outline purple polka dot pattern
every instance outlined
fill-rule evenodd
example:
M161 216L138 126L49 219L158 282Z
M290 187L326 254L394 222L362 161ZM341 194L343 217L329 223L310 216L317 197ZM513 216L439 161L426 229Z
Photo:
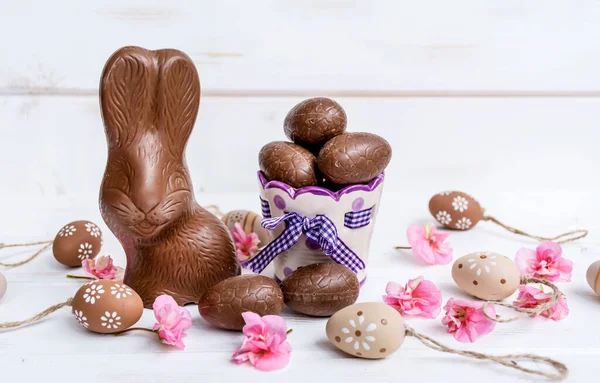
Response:
M305 244L308 249L313 250L319 250L320 248L319 244L315 241L309 238L307 238Z
M274 197L274 202L277 208L284 210L286 206L286 204L284 200L281 196L278 195Z
M285 267L283 271L285 277L286 277L293 273L293 270L291 268L287 267Z
M362 197L358 197L353 201L352 206L353 211L358 211L362 209L364 205L364 200Z

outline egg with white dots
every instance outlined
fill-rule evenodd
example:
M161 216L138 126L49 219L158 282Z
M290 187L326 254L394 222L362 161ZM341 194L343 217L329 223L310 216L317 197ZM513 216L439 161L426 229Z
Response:
M456 260L452 268L452 278L459 287L471 295L483 300L490 300L495 301L504 299L515 293L520 284L520 273L515 263L507 257L500 254L489 252L478 252L466 255Z
M393 308L384 303L375 302L360 303L349 306L335 313L328 321L326 325L326 334L331 343L344 352L352 356L369 359L379 359L387 357L399 349L405 338L406 330L402 316Z

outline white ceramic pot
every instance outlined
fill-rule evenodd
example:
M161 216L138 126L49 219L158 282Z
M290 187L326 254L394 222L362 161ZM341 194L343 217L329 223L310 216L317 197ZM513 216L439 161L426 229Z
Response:
M321 187L313 186L296 189L282 182L276 181L267 181L261 172L259 172L260 195L263 205L263 216L279 217L289 212L294 212L311 219L320 214L329 218L335 225L339 237L366 265L368 260L370 244L383 186L384 174L382 173L368 184L348 185L336 193ZM318 244L302 235L297 243L286 251L278 255L274 260L275 278L280 281L299 267L315 263L328 262L334 261L330 258L324 255ZM286 227L282 224L268 233L271 241L278 237ZM357 274L361 286L366 278L366 268Z

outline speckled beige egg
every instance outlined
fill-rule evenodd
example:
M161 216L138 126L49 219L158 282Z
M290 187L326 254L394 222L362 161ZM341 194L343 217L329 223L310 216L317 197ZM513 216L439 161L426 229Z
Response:
M254 212L246 210L237 210L226 213L221 219L232 233L236 223L240 223L244 232L248 234L253 232L256 233L260 241L259 246L260 247L266 246L269 242L267 230L261 226L262 216Z
M72 313L81 325L91 331L101 333L115 333L125 330L133 325L141 318L143 311L143 303L139 295L129 287L122 283L109 280L97 280L86 284L79 289L73 298L72 307Z
M591 264L588 268L586 274L586 278L589 285L596 294L600 295L600 259Z
M360 303L349 306L335 313L328 321L326 327L326 334L331 343L344 352L354 356L370 359L379 359L387 357L399 349L405 338L405 328L402 316L394 309L386 304L377 302Z
M499 254L488 252L478 252L466 255L456 260L452 268L452 276L457 285L466 292L482 300L501 300L507 298L515 292L520 284L520 273L515 263L507 257Z
M0 299L5 295L7 288L7 281L5 277L1 272L0 275Z
M57 234L53 242L53 254L57 261L64 265L72 267L80 267L84 259L92 259L98 254L102 245L102 233L97 225L89 221L85 221L81 220L72 222L64 226Z

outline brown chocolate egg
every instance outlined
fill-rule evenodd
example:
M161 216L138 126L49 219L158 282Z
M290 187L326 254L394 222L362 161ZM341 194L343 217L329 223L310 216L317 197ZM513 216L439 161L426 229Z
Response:
M344 132L346 127L347 119L344 109L336 102L328 98L312 98L301 102L292 108L287 115L284 122L284 130L287 137L293 142L316 151L326 142L332 138Z
M332 183L340 185L345 185L369 182L383 172L391 160L392 150L388 142L384 139L374 134L366 133L345 133L335 137L330 140L323 146L318 155L318 168L324 177Z
M289 142L277 141L264 145L259 154L259 166L265 177L270 181L274 180L283 182L295 188L299 188L309 186L314 186L318 183L316 159L313 153L301 146Z
M406 331L403 318L395 309L383 303L376 302L360 303L349 306L335 313L328 321L326 325L326 334L331 343L344 352L350 355L370 359L379 359L387 357L399 349L404 340Z
M91 331L99 333L114 333L122 331L134 325L141 318L143 311L143 302L139 295L129 287L122 283L109 280L97 280L88 283L81 287L74 296L72 304L72 313L81 325Z
M7 281L5 277L1 272L0 275L0 299L5 295L7 288Z
M480 299L493 301L505 299L514 293L518 288L520 284L520 273L515 263L507 257L499 254L488 252L478 252L466 255L456 260L452 268L452 277L457 285L466 292Z
M461 230L468 230L477 224L484 217L484 210L476 199L465 193L458 191L449 191L437 194L432 197L429 202L429 210L433 217L441 224L450 229Z
M200 315L208 322L217 327L230 330L241 330L245 323L241 313L250 311L260 315L276 315L281 312L283 305L283 295L279 286L273 279L259 275L253 274L233 277L223 280L208 290L198 304Z
M99 252L102 245L102 234L98 226L91 222L82 220L72 222L64 226L57 234L53 242L53 254L57 261L64 265L72 267L81 266L83 259L93 259Z
M261 226L262 216L254 212L246 210L237 210L226 213L221 219L232 233L235 228L235 223L239 223L246 234L256 233L260 241L259 246L260 247L266 246L269 242L267 230Z
M306 315L322 317L331 315L343 308L355 303L359 295L360 287L356 274L346 267L336 263L321 263L301 267L284 279L282 286L285 304L293 310Z
M600 260L596 261L589 266L586 273L586 279L589 285L596 294L600 295Z

